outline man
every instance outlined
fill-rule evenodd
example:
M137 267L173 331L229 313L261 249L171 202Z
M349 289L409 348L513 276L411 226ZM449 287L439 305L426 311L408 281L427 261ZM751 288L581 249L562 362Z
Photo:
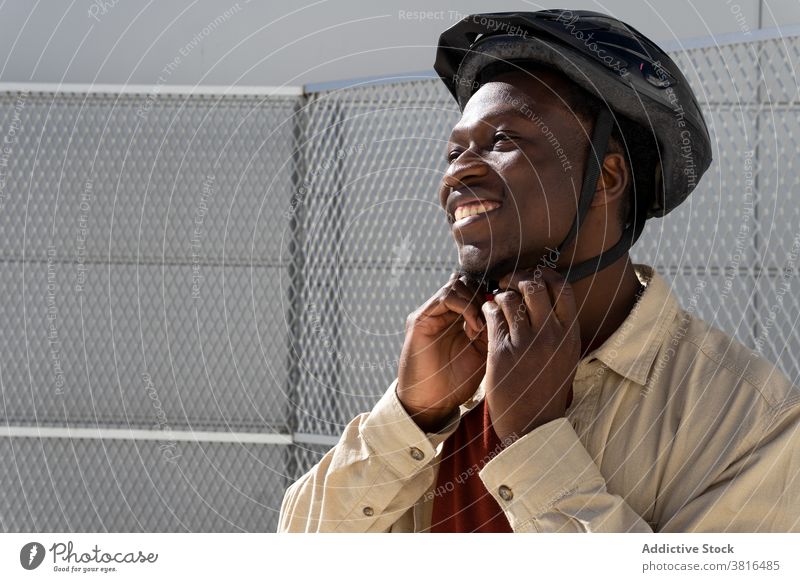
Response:
M350 421L336 447L285 492L278 531L512 531L516 532L605 531L800 531L800 392L769 363L680 307L665 280L645 265L632 266L628 253L648 217L666 214L687 197L711 162L709 137L696 101L679 69L655 44L617 20L593 12L545 11L469 16L442 35L435 68L463 109L450 137L440 199L458 247L461 270L408 318L398 377L373 409Z

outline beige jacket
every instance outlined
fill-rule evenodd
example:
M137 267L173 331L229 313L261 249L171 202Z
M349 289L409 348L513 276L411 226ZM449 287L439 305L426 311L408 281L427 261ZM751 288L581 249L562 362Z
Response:
M772 364L680 307L666 281L648 266L636 265L636 273L647 289L621 327L603 344L580 362L574 382L574 400L565 417L537 428L493 456L477 474L504 511L514 532L715 532L800 531L800 392ZM456 430L461 417L484 397L482 384L440 433L424 433L407 414L395 395L395 380L370 413L360 414L347 425L337 445L286 491L281 509L278 532L408 532L429 530L436 489L437 464L446 438Z

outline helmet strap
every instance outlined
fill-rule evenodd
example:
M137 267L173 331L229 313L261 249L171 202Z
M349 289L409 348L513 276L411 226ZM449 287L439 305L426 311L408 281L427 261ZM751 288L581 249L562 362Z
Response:
M593 201L597 183L600 176L605 155L614 123L611 112L604 108L598 113L593 130L590 154L588 158L578 205L578 210L569 233L556 251L561 254L567 245L569 245L576 236L584 221ZM591 275L613 264L629 250L640 236L645 222L643 214L639 208L634 208L635 219L626 226L619 241L611 248L597 256L575 265L568 266L562 274L567 281L571 283Z

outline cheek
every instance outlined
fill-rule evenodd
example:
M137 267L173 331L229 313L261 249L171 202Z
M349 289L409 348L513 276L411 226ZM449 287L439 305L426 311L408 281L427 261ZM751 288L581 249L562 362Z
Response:
M543 237L548 239L566 236L573 222L577 208L577 184L574 189L571 182L567 177L554 175L550 177L540 173L534 182L528 181L515 182L507 192L507 212L504 221L510 230L514 230L513 239L541 241Z

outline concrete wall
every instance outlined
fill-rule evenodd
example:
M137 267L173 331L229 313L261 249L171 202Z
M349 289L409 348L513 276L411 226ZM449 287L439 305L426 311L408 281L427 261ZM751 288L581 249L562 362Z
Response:
M796 0L672 0L668 2L635 2L624 0L558 2L417 0L358 2L354 0L271 0L267 2L236 0L76 0L70 3L60 0L8 0L0 5L0 81L11 82L161 84L267 85L300 84L431 69L438 34L467 13L566 7L605 11L618 17L660 42L800 23L800 3Z

